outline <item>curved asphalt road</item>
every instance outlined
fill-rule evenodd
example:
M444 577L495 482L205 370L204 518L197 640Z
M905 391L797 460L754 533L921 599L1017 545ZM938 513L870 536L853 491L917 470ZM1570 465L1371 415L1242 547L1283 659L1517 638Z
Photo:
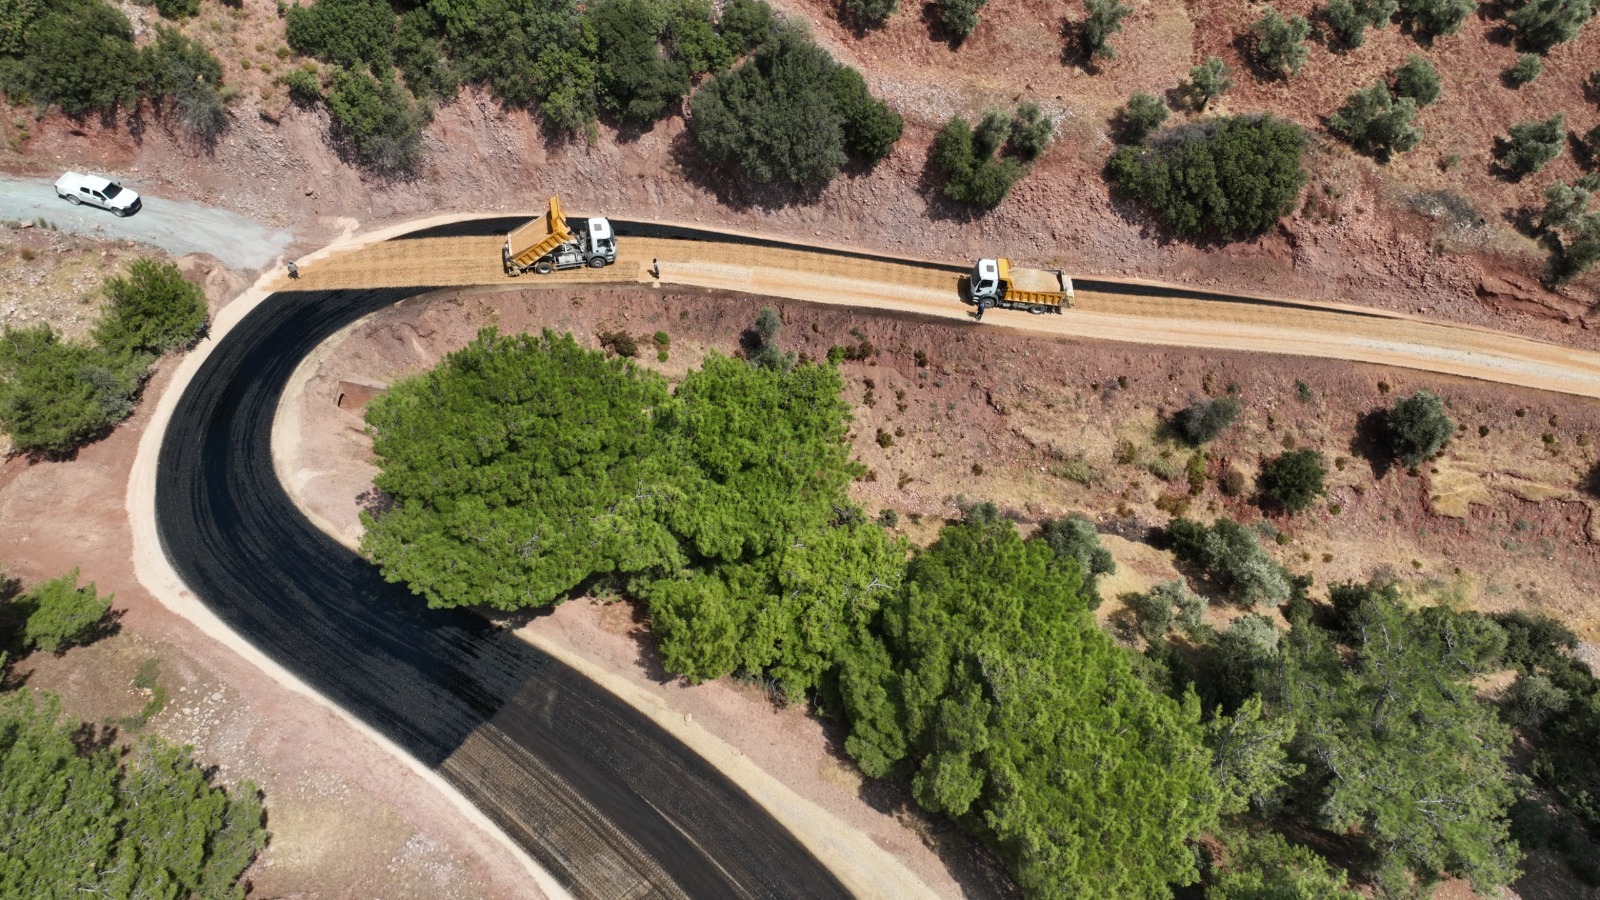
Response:
M163 550L187 585L229 626L313 687L449 778L575 895L587 898L829 898L849 896L843 887L773 819L709 765L639 713L570 669L468 613L427 610L405 587L384 582L376 569L319 531L298 511L275 477L269 448L272 422L284 384L302 357L349 321L427 289L277 293L269 298L224 336L181 396L161 445L156 488L156 513Z

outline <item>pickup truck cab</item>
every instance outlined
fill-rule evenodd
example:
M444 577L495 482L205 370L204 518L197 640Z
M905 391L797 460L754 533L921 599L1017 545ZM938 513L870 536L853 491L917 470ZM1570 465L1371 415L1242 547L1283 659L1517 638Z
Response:
M141 208L143 202L137 193L103 177L67 172L55 184L55 191L59 197L74 205L87 204L110 210L114 214L121 217L133 214Z

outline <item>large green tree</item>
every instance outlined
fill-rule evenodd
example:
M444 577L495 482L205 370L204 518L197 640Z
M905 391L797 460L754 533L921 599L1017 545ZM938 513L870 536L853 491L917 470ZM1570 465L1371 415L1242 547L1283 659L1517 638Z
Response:
M1317 823L1334 832L1349 835L1369 849L1379 884L1392 894L1408 893L1413 878L1427 883L1445 874L1466 878L1481 892L1505 885L1518 875L1519 848L1510 837L1506 813L1514 797L1507 761L1512 736L1488 705L1478 699L1470 681L1495 663L1483 645L1494 646L1494 632L1461 626L1452 616L1410 612L1380 585L1347 591L1342 630L1333 633L1299 614L1284 642L1273 694L1281 713L1296 724L1296 758L1307 766Z
M596 573L633 572L679 564L679 550L658 513L678 499L676 487L655 448L662 432L654 412L670 399L663 380L630 364L578 346L569 334L502 336L490 329L431 372L398 383L369 406L367 414L381 468L375 484L395 501L385 515L365 517L364 549L390 580L405 582L435 606L485 605L506 610L548 604Z
M143 741L125 759L106 749L81 750L73 739L81 724L61 719L57 701L46 694L42 700L25 690L0 699L0 895L58 900L87 897L243 898L238 879L264 843L263 815L254 784L244 782L231 794L213 786L187 751L156 740Z
M157 356L195 341L205 322L207 310L204 294L199 286L185 279L176 265L141 258L131 265L127 277L115 276L106 281L103 289L109 301L94 330L94 337L101 347L113 353Z
M1266 117L1236 116L1165 131L1161 139L1148 148L1123 148L1111 156L1107 171L1120 190L1145 204L1166 226L1181 235L1196 236L1212 233L1235 239L1265 232L1291 211L1309 176L1300 163L1306 136L1298 126Z
M1039 897L1165 896L1168 883L1191 883L1198 875L1189 841L1215 821L1217 802L1200 728L1198 701L1191 696L1180 703L1154 693L1133 673L1128 652L1113 645L1088 613L1075 566L1062 568L1045 542L1021 540L1009 522L979 519L947 527L932 547L912 560L903 588L883 605L881 641L865 641L846 657L840 684L853 728L846 746L868 774L907 770L919 803L947 814L998 843L1024 890Z

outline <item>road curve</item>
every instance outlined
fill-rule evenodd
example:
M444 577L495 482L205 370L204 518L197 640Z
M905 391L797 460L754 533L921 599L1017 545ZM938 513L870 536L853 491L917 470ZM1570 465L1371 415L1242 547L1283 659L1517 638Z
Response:
M403 587L384 582L374 568L304 519L275 477L269 444L272 422L283 386L301 358L344 324L425 289L402 289L280 292L266 299L222 337L179 398L161 446L155 486L155 515L162 548L184 582L222 621L297 677L439 772L483 810L575 896L589 898L829 898L849 896L840 883L764 811L703 760L642 715L569 668L466 612L428 610Z
M498 244L509 220L480 218L436 227L303 263L301 282L289 282L226 333L176 401L155 469L155 516L161 548L179 576L221 620L290 672L432 768L457 787L571 891L580 897L843 897L845 889L767 814L664 731L569 668L466 613L432 611L305 520L274 476L269 439L278 399L297 362L345 323L419 293L445 286L512 283L499 270ZM1080 307L1061 317L993 316L998 324L1063 335L1324 356L1385 363L1600 397L1600 356L1472 327L1434 324L1380 311L1198 292L1166 286L1080 280ZM642 222L615 222L626 241L618 266L520 281L531 287L568 283L656 281L962 318L954 287L963 267ZM660 278L651 279L646 260L660 261Z

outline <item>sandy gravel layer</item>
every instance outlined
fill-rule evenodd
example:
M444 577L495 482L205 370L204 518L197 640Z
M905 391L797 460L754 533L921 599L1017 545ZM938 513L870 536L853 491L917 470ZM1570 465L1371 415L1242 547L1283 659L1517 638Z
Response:
M1061 316L1036 316L1006 311L994 311L983 324L1055 335L1161 345L1277 353L1374 363L1592 397L1600 396L1600 353L1556 345L1482 328L1439 323L1350 306L1291 301L1229 302L1165 296L1154 288L1149 295L1079 291L1075 308ZM618 263L601 270L584 269L513 281L500 271L498 236L420 239L368 245L356 252L331 254L315 264L302 265L299 289L415 285L535 285L644 282L700 287L957 319L970 317L969 307L960 304L957 276L914 262L870 262L836 255L716 243L643 238L620 240ZM652 259L659 262L659 279L648 272Z

